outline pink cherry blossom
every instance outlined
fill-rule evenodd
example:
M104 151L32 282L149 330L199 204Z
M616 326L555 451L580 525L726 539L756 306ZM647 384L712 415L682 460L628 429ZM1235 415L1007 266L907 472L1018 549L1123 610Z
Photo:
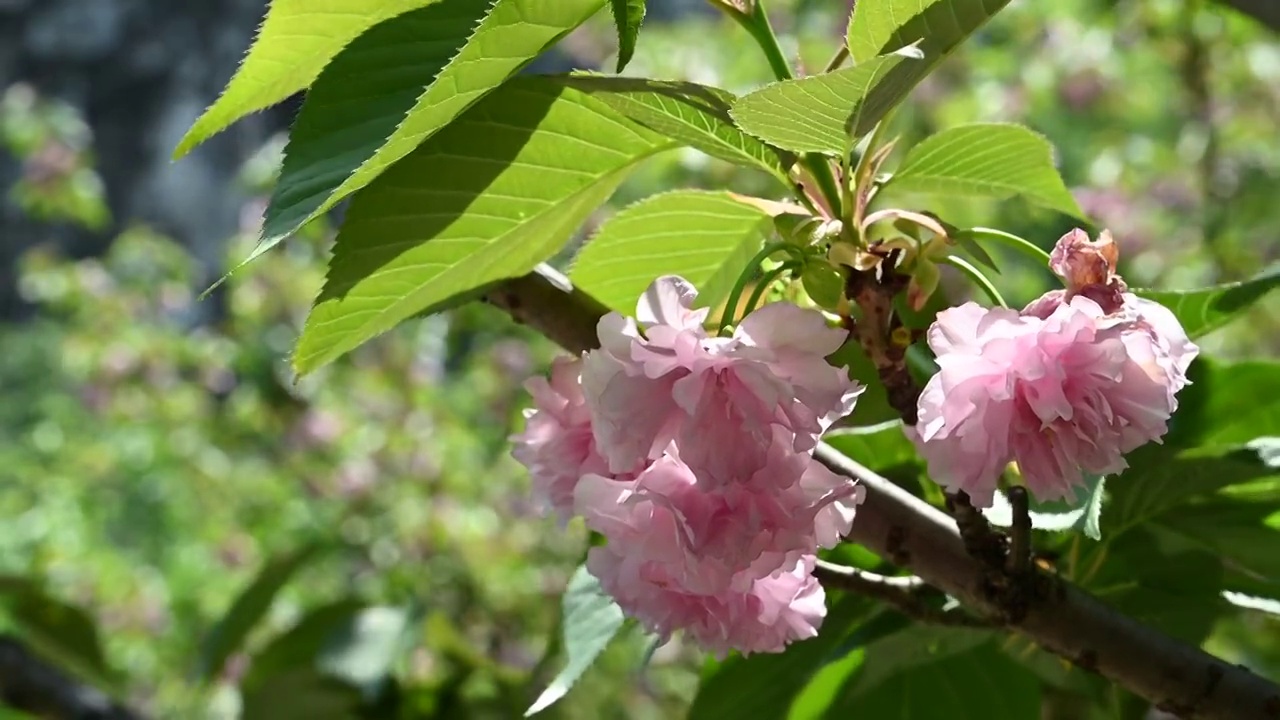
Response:
M672 441L702 483L724 483L752 475L765 465L774 424L791 431L796 452L813 450L821 433L835 420L850 412L862 388L824 360L844 342L845 331L828 327L821 314L785 303L769 304L745 318L731 338L712 337L701 327L707 311L692 309L697 292L681 278L670 276L657 279L641 299L637 311L640 325L615 313L603 318L597 327L602 347L585 355L583 382L598 445L614 473L646 459L657 459Z
M1123 454L1166 434L1168 417L1177 409L1176 393L1189 383L1185 373L1198 351L1169 309L1132 294L1116 271L1120 249L1105 230L1096 241L1077 229L1060 238L1050 257L1050 267L1067 287L1046 293L1019 312L1001 308L987 310L973 303L940 312L927 337L941 368L920 394L918 425L907 432L919 446L936 481L953 490L964 490L978 506L989 506L999 477L1010 461L1016 460L1026 485L1040 500L1073 497L1085 474L1117 473L1127 467Z
M1027 487L1042 500L1074 497L1074 488L1083 484L1083 473L1110 474L1128 467L1122 455L1165 434L1169 417L1176 408L1175 392L1187 383L1185 370L1196 351L1171 317L1145 307L1109 316L1096 302L1082 295L1058 304L1046 318L1005 309L985 309L972 302L940 313L927 338L938 359L940 372L929 381L919 400L920 419L915 431L934 480L952 490L965 490L978 506L989 506L999 475L1011 460L1017 461ZM1144 320L1141 311L1150 312L1155 321Z
M824 591L812 574L813 557L805 557L760 579L752 580L745 591L728 590L714 594L690 593L671 580L661 564L617 552L615 545L591 548L586 566L626 613L636 618L649 630L665 638L681 629L702 647L722 658L732 649L747 654L755 652L780 652L791 642L816 636L826 612Z
M589 412L585 404L580 382L581 360L576 358L558 358L553 362L549 380L537 376L525 383L525 387L532 395L535 407L525 411L526 425L524 432L512 436L513 456L529 469L536 496L553 510L563 523L572 515L574 490L582 474L607 471L605 460L596 453Z

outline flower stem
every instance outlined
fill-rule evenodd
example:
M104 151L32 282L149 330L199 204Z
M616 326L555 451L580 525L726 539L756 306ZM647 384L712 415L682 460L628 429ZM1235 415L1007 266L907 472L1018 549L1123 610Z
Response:
M783 52L766 13L764 0L756 0L750 13L737 10L726 4L716 4L722 8L751 35L764 54L776 79L782 81L794 79L794 74ZM832 207L836 217L840 216L840 195L838 187L830 168L823 157L816 155L806 155L803 161Z
M754 311L770 286L784 273L794 271L800 267L800 262L794 261L789 261L774 269L764 274L754 289L752 294L748 300L744 313L744 317Z
M737 310L747 283L761 263L771 255L780 250L787 252L795 256L798 261L803 261L803 250L787 242L774 242L766 245L750 260L746 264L734 285L726 301L724 309L718 323L718 332L723 333L735 318Z
M946 256L941 260L959 269L984 291L993 302L1002 307L1009 307L998 290L980 270L965 260L955 256Z
M1048 253L1024 238L996 229L980 227L976 227L958 231L954 234L957 239L971 239L977 241L990 241L1002 243L1034 259L1039 263L1047 266L1051 257Z

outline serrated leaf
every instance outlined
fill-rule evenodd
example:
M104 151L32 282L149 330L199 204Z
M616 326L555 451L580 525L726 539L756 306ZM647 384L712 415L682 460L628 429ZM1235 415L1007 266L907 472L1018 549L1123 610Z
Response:
M1042 136L1022 126L1012 124L982 123L954 127L929 137L913 147L885 187L901 191L966 196L981 196L1001 199L1016 196L1078 218L1085 217L1059 175L1054 163L1052 145Z
M830 73L770 84L739 99L733 104L731 115L740 128L766 142L794 152L814 152L842 156L850 152L856 139L870 130L881 117L904 97L892 91L894 86L883 84L890 72L900 64L921 62L901 53L876 58L859 65Z
M1101 540L1101 511L1105 496L1105 476L1087 475L1085 488L1076 490L1077 494L1075 502L1032 503L1029 515L1034 529L1054 532L1081 531L1093 540ZM992 507L981 510L990 523L1001 527L1010 527L1012 523L1012 507L1004 493L996 491Z
M921 40L925 40L926 54L933 44L943 45L942 41L954 35L956 31L966 28L965 35L969 34L1008 2L982 2L975 0L859 0L855 5L846 32L846 41L852 61L857 64L892 50Z
M991 632L967 629L917 625L877 641L867 647L861 671L851 679L824 717L835 719L856 715L875 718L908 717L914 720L939 720L1035 717L1040 710L1040 683L1036 676L1000 652Z
M252 46L221 96L197 120L177 145L173 156L180 158L196 146L242 117L282 101L311 84L335 55L371 27L385 20L432 3L439 0L386 0L379 2L364 0L272 0L263 23Z
M626 117L667 137L719 159L736 164L765 170L789 186L787 171L796 161L794 156L764 143L736 127L729 111L736 98L732 93L716 88L688 82L581 75L573 75L563 81L571 87L589 93Z
M1172 311L1189 336L1195 339L1223 326L1280 285L1280 265L1276 265L1249 280L1184 291L1169 291L1146 289L1133 289L1134 293L1141 297L1161 303Z
M637 300L656 277L669 274L680 275L700 289L713 285L713 292L728 294L722 276L730 276L730 286L743 269L742 254L748 259L761 247L772 222L771 217L754 206L738 201L731 193L693 190L677 190L648 198L624 209L604 224L578 255L568 275L574 284L607 306L628 315L634 312ZM716 305L725 297L699 294L700 304Z
M499 0L485 16L490 0L442 0L437 4L387 22L352 43L325 69L312 88L295 125L277 186L267 209L262 240L250 259L260 255L293 231L368 184L599 9L605 0ZM483 16L483 20L470 36L458 32ZM388 86L370 94L370 81ZM405 56L418 58L408 65Z
M229 609L204 639L198 659L197 677L206 683L214 680L221 671L228 657L240 649L245 639L266 614L278 593L302 567L319 556L324 547L317 545L310 545L299 550L270 559L254 579L237 597Z
M568 656L566 665L526 712L525 717L536 714L563 697L606 647L623 625L626 616L584 566L579 567L572 577L563 598L563 645Z
M610 0L610 5L618 35L619 45L618 56L615 72L621 73L629 62L634 53L640 28L646 13L646 5L645 0Z
M430 309L441 309L459 297L498 280L521 275L555 253L593 209L605 201L638 161L671 146L668 140L617 115L604 104L551 78L533 76L514 79L458 118L357 197L338 236L325 285L305 325L294 356L294 368L304 375L412 316Z
M856 596L845 596L831 606L818 636L793 644L783 653L731 657L722 662L710 676L704 678L687 716L687 720L721 720L725 718L772 718L785 717L795 698L825 664L839 662L845 655L835 656L833 652L861 618L866 616L870 605L866 599Z
M744 124L744 129L786 149L841 154L849 147L843 140L841 133L857 138L869 131L887 111L897 106L926 75L996 13L1008 4L1009 0L919 0L915 3L893 0L893 6L904 9L885 24L897 27L876 51L851 68L788 83L812 83L803 87L811 92L778 89L785 82L757 91L773 102L767 105L761 99L757 128L770 135L761 134ZM913 44L923 58L896 63L883 74L876 72L871 87L865 87L866 76L858 74L859 69L877 68L886 55ZM865 13L883 12L883 4L867 0ZM841 76L859 82L821 80ZM775 132L789 142L778 141L771 134ZM832 84L837 84L842 92L833 92ZM855 94L863 99L855 106ZM792 103L799 103L800 113ZM811 118L804 115L817 111Z

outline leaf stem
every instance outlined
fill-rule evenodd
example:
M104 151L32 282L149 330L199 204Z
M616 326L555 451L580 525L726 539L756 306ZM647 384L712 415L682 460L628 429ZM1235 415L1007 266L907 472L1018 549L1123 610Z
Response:
M803 250L787 242L773 242L763 247L752 259L747 262L732 289L727 299L718 324L718 332L722 334L736 317L737 310L747 283L761 263L771 255L780 250L785 251L795 256L798 261L803 261Z
M958 231L953 235L957 238L965 238L977 241L989 241L1002 243L1034 259L1039 263L1047 266L1050 260L1050 256L1047 252L1025 239L1007 232L990 228L980 227L975 227Z
M770 286L785 273L793 271L800 267L800 262L792 260L764 274L754 289L746 305L744 316L750 314L758 305Z
M977 268L966 260L952 255L942 258L942 261L947 263L958 269L976 283L993 302L1002 307L1007 308L1007 304L998 290L990 280Z
M751 35L766 57L776 80L781 81L794 79L794 73L783 52L766 13L764 0L757 0L749 13L738 10L726 3L715 3L723 9ZM823 157L816 155L806 155L803 161L832 207L837 217L841 215L839 210L840 198L839 190L830 168Z

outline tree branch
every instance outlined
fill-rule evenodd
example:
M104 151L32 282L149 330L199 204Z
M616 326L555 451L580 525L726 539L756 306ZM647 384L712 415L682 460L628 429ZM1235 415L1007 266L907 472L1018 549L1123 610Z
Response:
M35 655L20 641L8 635L0 635L0 702L7 706L53 720L142 720L142 716L115 702L102 692L81 682Z
M1166 710L1188 718L1219 720L1280 720L1280 687L1239 666L1230 664L1136 622L1069 583L1034 567L1028 582L1012 584L1013 591L990 583L989 568L967 552L954 522L947 515L824 444L815 453L815 458L833 471L858 480L867 491L849 539L916 573L921 579L960 600L970 610L1026 635L1042 647L1090 672L1096 672ZM588 295L571 289L567 279L546 267L530 275L502 283L487 295L487 299L575 354L596 346L595 325L606 308Z

